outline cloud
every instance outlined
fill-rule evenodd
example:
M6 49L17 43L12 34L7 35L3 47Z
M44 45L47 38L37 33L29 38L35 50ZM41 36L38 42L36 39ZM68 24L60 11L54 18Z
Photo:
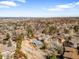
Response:
M62 11L66 9L70 9L74 8L79 5L79 2L74 2L76 3L70 3L66 4L56 5L55 7L47 9L49 10L47 11Z
M7 6L0 5L0 8L9 8L11 7Z
M58 8L52 8L48 9L48 11L62 11L64 9Z
M74 6L74 5L70 3L71 4L60 5L55 6L58 8L73 8Z
M27 1L25 0L7 0L3 1L0 1L0 8L8 8L17 6L21 5L21 3L24 3ZM22 2L20 3L17 2Z
M1 1L0 3L0 7L12 7L17 6L15 2L11 1Z
M77 5L79 5L79 2L76 2L78 3L74 3Z
M23 3L24 3L27 1L25 0L16 0Z
M26 3L26 0L10 0L12 1L24 3Z

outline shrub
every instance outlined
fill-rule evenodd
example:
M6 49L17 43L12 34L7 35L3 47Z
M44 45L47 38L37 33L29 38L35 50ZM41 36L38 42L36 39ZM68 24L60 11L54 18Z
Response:
M54 55L48 57L48 59L57 59L56 55L52 54Z

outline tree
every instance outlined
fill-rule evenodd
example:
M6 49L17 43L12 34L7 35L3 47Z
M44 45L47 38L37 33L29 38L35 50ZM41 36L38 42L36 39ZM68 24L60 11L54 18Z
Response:
M7 38L3 39L3 44L6 44L6 41L8 41L10 37L9 32L8 34L7 32L6 37Z
M24 36L22 33L21 36L20 34L16 40L16 48L14 56L14 59L19 59L19 58L23 59L27 59L27 57L21 50L21 46Z
M30 39L31 38L34 36L33 33L34 35L33 31L34 31L32 27L31 26L27 26L27 35Z
M79 28L79 25L75 25L74 27L74 31L77 32L78 32Z
M69 30L68 29L64 29L64 33L67 34L69 33Z
M0 51L0 59L2 59L2 55Z
M49 26L49 34L51 35L55 33L56 33L57 29L55 26Z
M10 38L8 42L8 47L11 47L12 45L11 40L10 42Z

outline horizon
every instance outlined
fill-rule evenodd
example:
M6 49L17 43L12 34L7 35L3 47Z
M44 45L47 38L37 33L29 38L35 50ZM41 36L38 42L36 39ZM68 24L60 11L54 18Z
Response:
M0 0L0 17L47 17L45 18L50 17L79 17L79 0L57 0L59 1L53 0Z
M32 17L23 16L25 17L21 16L2 16L4 17L0 16L0 18L74 18L79 17L79 16L54 16L50 17L52 16L46 17L36 17L30 16Z

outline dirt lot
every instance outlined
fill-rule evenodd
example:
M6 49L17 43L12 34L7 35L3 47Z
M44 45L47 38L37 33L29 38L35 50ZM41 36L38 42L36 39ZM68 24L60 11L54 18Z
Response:
M69 59L67 58L72 59L79 59L79 55L77 55L77 50L73 48L67 47L66 46L66 51L64 55L64 57L67 57L64 59Z

